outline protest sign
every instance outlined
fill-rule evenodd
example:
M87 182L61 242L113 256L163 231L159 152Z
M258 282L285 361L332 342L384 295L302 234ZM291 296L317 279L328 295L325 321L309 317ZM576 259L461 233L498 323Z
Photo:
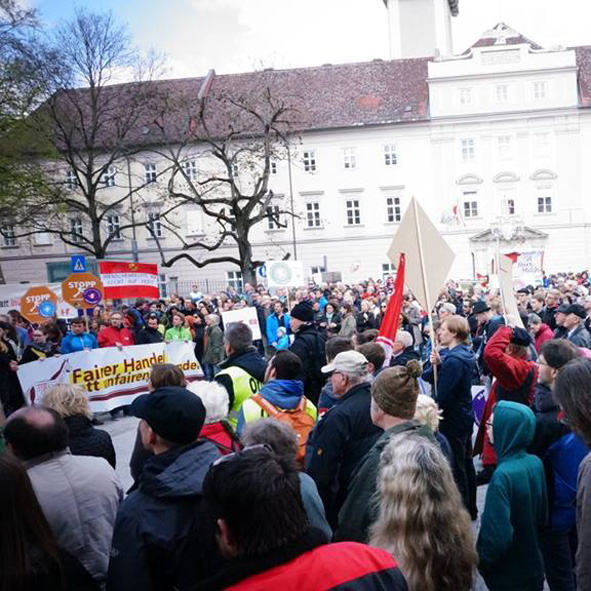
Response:
M300 287L306 284L304 277L303 264L299 261L265 261L267 283L268 287Z
M152 365L162 363L171 363L179 366L189 381L201 378L203 373L194 353L193 343L173 342L123 347L122 351L115 347L82 351L23 364L18 369L18 376L27 404L39 404L47 390L53 386L61 383L77 385L83 388L87 394L92 412L103 412L131 403L136 396L148 392L148 381Z
M513 262L511 258L504 255L499 255L499 284L502 302L506 318L510 317L512 325L524 328L518 309L516 300L514 296L512 271L513 269Z
M260 340L262 337L256 308L252 307L249 307L225 312L222 313L222 319L225 330L229 325L238 322L245 323L250 327L253 334L253 340Z
M543 251L530 251L526 252L516 253L515 263L513 267L513 286L518 289L528 286L526 285L538 286L543 284Z
M103 288L101 280L97 277L89 273L76 272L69 275L62 283L62 293L65 300L73 306L77 308L89 309L93 307L102 300ZM95 294L96 291L95 299L89 298L85 298L85 293Z
M6 284L0 285L0 314L7 314L9 310L20 310L21 304L21 299L27 291L33 287L48 287L57 297L57 306L56 315L60 318L70 318L78 316L78 311L62 299L61 286L59 283L52 283L45 286L33 284Z
M20 312L30 322L39 324L44 322L55 315L57 311L58 298L55 293L46 286L38 286L36 287L30 287L23 295L20 300Z
M145 298L159 298L158 277L158 266L155 264L113 261L101 261L99 264L99 270L104 289L104 297L108 299L118 299L144 297Z

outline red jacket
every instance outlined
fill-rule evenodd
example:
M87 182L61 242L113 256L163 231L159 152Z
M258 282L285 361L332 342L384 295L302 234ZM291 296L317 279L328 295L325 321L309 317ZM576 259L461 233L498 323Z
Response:
M110 347L114 347L119 343L124 346L134 345L134 339L132 333L126 328L117 329L112 326L108 326L101 329L98 334L98 340L99 348Z
M211 441L218 449L223 456L240 450L240 445L236 436L233 436L231 432L232 427L228 424L222 421L206 424L202 428L199 437Z
M383 550L352 542L342 542L322 545L301 554L291 560L249 576L233 584L227 584L217 587L232 591L345 591L375 591L387 589L391 591L407 591L407 585L392 556Z
M541 346L545 341L553 339L554 337L553 331L551 329L546 323L542 323L539 329L535 335L535 348L538 353Z

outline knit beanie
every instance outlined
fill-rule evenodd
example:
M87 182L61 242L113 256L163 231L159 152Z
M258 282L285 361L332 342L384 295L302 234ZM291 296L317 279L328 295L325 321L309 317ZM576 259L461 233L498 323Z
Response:
M304 322L310 322L314 320L314 311L311 303L307 301L302 301L294 306L291 311L290 316L293 318L300 320Z
M379 373L372 385L371 393L374 400L382 411L391 416L409 420L414 418L419 391L418 378L422 372L422 367L420 362L416 360L410 360L405 367L399 366L386 369Z

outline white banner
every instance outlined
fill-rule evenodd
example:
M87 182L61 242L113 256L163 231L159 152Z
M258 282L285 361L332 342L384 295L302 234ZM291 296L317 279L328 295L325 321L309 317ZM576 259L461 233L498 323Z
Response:
M170 363L180 366L188 382L203 377L203 373L194 353L193 343L173 342L168 344L162 343L124 347L121 351L115 347L82 351L32 362L19 366L18 375L26 400L28 404L39 404L47 390L57 384L63 383L81 386L87 393L92 412L104 412L131 403L136 396L148 392L147 385L152 366L161 363Z
M514 286L518 289L525 287L529 285L535 286L543 284L543 251L531 251L520 253L513 268L513 280Z
M307 284L304 278L304 273L302 261L265 261L267 283L268 287L301 287Z
M48 288L55 293L58 299L58 304L56 312L58 318L73 318L78 316L77 310L62 299L62 288L61 283L36 284L0 284L0 314L6 314L10 310L20 310L20 299L30 288L43 286Z
M250 327L253 334L253 340L260 340L262 337L256 308L251 307L250 307L224 312L222 314L222 318L224 329L227 329L230 324L238 322L247 324Z

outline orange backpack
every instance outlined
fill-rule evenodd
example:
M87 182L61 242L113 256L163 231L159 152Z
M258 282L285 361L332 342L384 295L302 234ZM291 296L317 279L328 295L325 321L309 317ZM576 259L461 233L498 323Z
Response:
M279 409L265 399L259 394L255 394L250 398L262 408L269 417L289 424L296 433L298 442L298 450L296 458L299 467L303 469L304 465L306 444L311 430L314 427L315 419L306 412L307 400L305 396L302 396L300 402L296 408L292 409Z

